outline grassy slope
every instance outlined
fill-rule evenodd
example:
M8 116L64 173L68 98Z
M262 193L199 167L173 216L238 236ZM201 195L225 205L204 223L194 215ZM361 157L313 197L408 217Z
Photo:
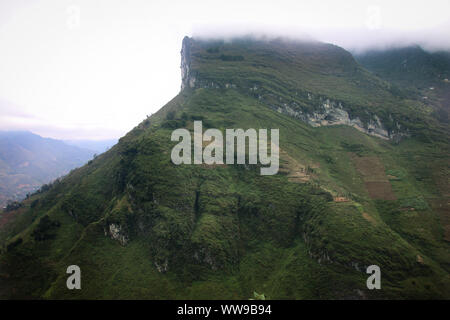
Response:
M194 41L191 47L191 73L201 80L201 85L208 86L214 85L235 84L239 88L251 89L255 84L260 88L253 92L255 97L263 95L269 105L294 102L298 105L297 109L312 113L325 99L340 102L352 117L359 117L365 124L374 115L378 116L388 130L395 130L397 123L422 139L439 139L440 133L436 131L437 121L430 115L432 111L430 107L416 99L410 99L407 92L375 76L355 62L350 53L334 45L320 43L275 41L268 43L241 39L230 43L218 42L214 43ZM223 57L239 57L243 60L231 61Z
M201 89L183 91L150 119L144 121L110 150L82 168L76 170L46 193L33 195L26 203L30 208L18 218L10 229L0 234L6 246L21 237L23 243L4 251L0 258L0 297L87 298L250 298L255 290L271 298L416 298L449 297L450 251L437 215L427 203L442 196L435 176L441 174L446 165L443 151L448 146L438 142L431 144L412 138L395 145L347 127L312 128L296 120L275 112L258 100L238 89ZM193 119L203 119L204 128L280 128L280 147L299 162L314 168L309 184L290 183L287 175L261 176L254 166L205 167L192 165L174 166L170 161L170 134L175 127L192 128ZM361 176L352 164L351 153L360 156L377 156L384 165L387 173L396 178L391 180L397 201L370 200ZM382 291L374 292L366 289L364 266L378 264L382 271ZM65 288L65 268L71 264L80 265L82 272L82 290L74 292ZM131 241L124 247L103 234L109 223L119 223L126 231ZM48 235L47 240L37 241L32 234L46 213L52 221L60 221L60 226L43 232ZM345 203L330 202L327 192L353 199ZM168 261L168 272L159 274L154 263L162 265ZM173 119L165 120L170 112L175 112ZM400 209L415 206L415 212Z

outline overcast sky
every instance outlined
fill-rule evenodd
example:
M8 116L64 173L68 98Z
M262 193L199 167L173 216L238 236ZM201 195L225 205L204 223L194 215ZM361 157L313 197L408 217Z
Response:
M303 1L299 0L287 1L246 1L240 0L212 1L76 0L0 0L0 130L29 130L47 137L66 139L99 139L118 138L130 130L148 115L155 112L178 93L180 88L180 57L181 41L184 36L226 36L259 33L297 37L309 36L354 50L363 50L367 48L419 43L430 49L450 49L450 1L391 1Z

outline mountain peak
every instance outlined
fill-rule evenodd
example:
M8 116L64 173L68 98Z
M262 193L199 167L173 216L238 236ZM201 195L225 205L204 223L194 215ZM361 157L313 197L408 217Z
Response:
M249 36L229 39L197 39L186 37L182 41L181 64L182 88L207 87L224 87L231 82L240 82L241 87L246 82L248 86L253 85L246 81L250 77L267 76L272 70L282 67L286 76L295 77L294 73L308 71L312 72L316 71L326 74L338 74L345 75L353 72L358 67L351 54L338 46L314 41L307 41L293 40L281 38L265 39L254 38Z
M185 37L182 44L181 63L182 91L186 89L194 90L199 89L223 90L234 89L258 99L262 103L279 112L284 113L314 126L321 126L345 124L372 135L385 139L397 141L412 134L412 126L403 115L411 114L411 107L404 102L401 91L369 72L356 62L351 53L335 45L320 42L293 40L279 38L271 39L263 39L244 37L227 40L219 39L197 39Z

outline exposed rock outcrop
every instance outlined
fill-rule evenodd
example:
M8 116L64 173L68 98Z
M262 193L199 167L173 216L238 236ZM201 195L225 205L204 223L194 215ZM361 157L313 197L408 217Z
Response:
M165 261L161 261L159 262L155 260L154 262L155 266L160 273L164 273L168 271L168 260L166 259L163 260Z
M111 225L110 223L107 230L105 230L105 236L110 235L111 239L119 241L120 244L124 246L128 243L129 239L127 235L122 229L121 225L112 223Z
M251 83L238 80L239 84L233 83L226 79L220 80L201 77L192 69L191 62L192 58L191 53L194 40L186 36L182 41L181 60L181 75L182 79L181 90L188 88L223 89L233 89L249 91L259 100L278 112L283 113L303 121L314 127L338 125L345 125L353 127L362 132L385 140L400 141L402 138L410 136L409 132L400 126L400 125L391 115L389 119L382 119L376 114L369 112L362 118L351 114L350 109L341 102L332 100L325 97L320 97L295 87L295 95L292 91L292 101L288 101L285 97L277 96L259 84ZM386 124L389 122L391 124L389 128Z
M277 107L278 112L287 114L295 118L297 118L305 122L314 127L337 125L347 125L355 128L358 130L377 137L388 140L394 138L381 122L377 115L373 115L373 117L366 125L357 117L351 118L348 112L343 108L342 104L331 101L327 99L326 101L311 113L307 113L300 110L295 110L286 104Z
M193 88L195 85L195 80L196 82L195 76L191 75L191 51L190 49L192 40L188 37L184 37L182 44L181 57L181 75L182 79L181 90L185 88Z

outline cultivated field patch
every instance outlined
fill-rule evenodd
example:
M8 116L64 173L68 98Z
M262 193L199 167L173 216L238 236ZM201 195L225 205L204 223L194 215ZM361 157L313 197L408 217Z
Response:
M350 157L358 172L361 175L370 198L374 199L389 200L396 200L396 197L392 190L392 188L388 178L386 175L384 166L378 157L370 156L365 156L361 157L353 153L350 153Z
M310 179L310 171L307 165L302 164L292 157L285 151L280 149L280 156L281 160L279 172L286 174L290 182L299 183L307 183Z

